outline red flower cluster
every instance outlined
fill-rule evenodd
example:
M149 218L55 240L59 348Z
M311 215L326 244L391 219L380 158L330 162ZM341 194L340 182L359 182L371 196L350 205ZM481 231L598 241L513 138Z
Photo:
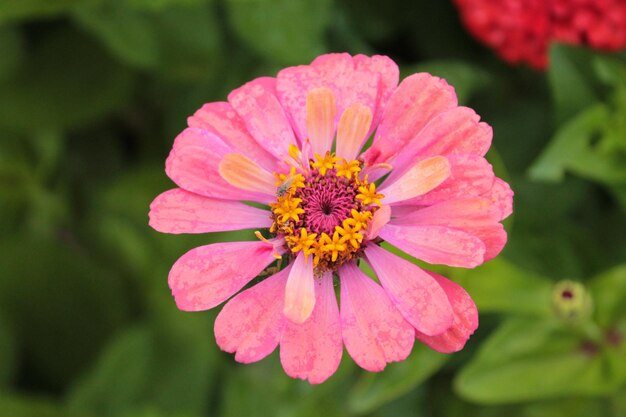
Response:
M537 69L545 69L548 64L547 50L551 41L555 41L577 45L587 45L598 50L614 51L626 48L626 0L454 0L460 11L461 17L468 29L475 37L496 50L503 59L513 64L526 63Z

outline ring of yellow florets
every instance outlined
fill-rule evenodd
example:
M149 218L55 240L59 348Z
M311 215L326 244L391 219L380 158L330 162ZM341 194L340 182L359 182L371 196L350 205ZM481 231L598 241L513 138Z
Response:
M367 177L359 178L363 163L357 160L347 161L328 152L323 157L315 153L315 158L301 163L299 169L292 167L289 173L274 174L277 179L277 201L271 204L273 223L269 231L279 237L283 237L291 253L296 255L303 251L306 261L311 256L317 272L335 270L348 260L357 258L362 254L365 236L374 213L381 205L382 194L376 193L376 184L368 182ZM314 216L324 216L320 213L311 214L311 196L319 197L319 188L323 186L323 198L334 198L328 205L339 204L335 218L329 211L324 226L317 225ZM289 151L294 156L297 151L293 149Z

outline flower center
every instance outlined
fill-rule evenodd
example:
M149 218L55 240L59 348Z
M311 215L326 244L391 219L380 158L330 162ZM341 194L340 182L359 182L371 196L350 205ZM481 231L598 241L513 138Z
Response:
M356 160L346 161L328 152L323 157L316 154L314 159L302 161L298 150L293 149L289 152L299 164L285 174L274 174L277 178L277 201L271 204L273 222L270 231L277 236L284 238L290 251L295 254L303 252L307 260L312 254L314 266L318 272L336 269L345 262L356 257L360 256L369 225L374 213L381 204L382 195L377 193L375 184L369 183L367 177L359 178L362 163Z

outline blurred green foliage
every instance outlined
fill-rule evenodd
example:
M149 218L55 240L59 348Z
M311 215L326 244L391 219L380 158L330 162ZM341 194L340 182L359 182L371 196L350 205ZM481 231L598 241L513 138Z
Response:
M507 66L467 36L449 1L359 0L0 0L0 417L144 417L369 415L419 416L620 417L626 413L626 57L553 44L550 70L545 74ZM186 117L205 102L223 100L230 90L258 75L272 75L283 66L302 64L327 51L389 55L400 64L403 75L425 70L446 78L456 89L461 103L472 106L494 129L494 148L488 156L498 174L509 181L516 193L514 216L506 222L510 241L501 257L473 270L433 267L462 284L474 298L481 312L481 326L462 353L446 356L417 345L408 361L391 365L381 374L362 373L346 355L338 372L322 386L311 386L284 376L276 353L258 364L241 365L215 347L211 328L216 312L185 314L177 311L167 288L167 271L176 258L190 248L218 240L251 238L250 231L194 236L164 236L147 227L147 209L153 197L172 186L162 168L175 134L185 127ZM565 319L555 282L568 279L582 283L593 304L592 312Z

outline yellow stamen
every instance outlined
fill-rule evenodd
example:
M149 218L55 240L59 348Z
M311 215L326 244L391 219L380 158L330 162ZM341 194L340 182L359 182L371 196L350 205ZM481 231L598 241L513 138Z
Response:
M348 224L346 219L343 223L343 227L335 226L335 231L339 233L341 236L340 242L350 242L354 249L358 249L363 239L363 235L359 231L360 227L357 229Z
M367 180L365 180L364 184L358 188L359 194L356 195L356 198L362 201L362 204L365 206L372 204L377 204L380 208L382 205L380 199L384 198L384 195L376 193L376 185L373 183L369 184L369 189L367 185Z
M331 261L334 262L337 260L339 253L346 250L346 245L341 239L337 230L333 234L332 238L325 233L322 233L320 241L322 245L321 247L322 251L327 253L331 253Z
M358 174L361 170L359 161L355 160L348 162L344 159L342 157L336 165L336 170L337 168L336 175L339 176L344 176L350 180L354 175Z
M315 251L314 245L316 241L317 234L315 233L307 234L309 233L303 227L300 231L300 236L289 236L289 244L295 245L291 249L292 253L296 253L303 250L305 257L305 263L307 260L309 255L313 254Z
M297 222L300 220L299 215L304 213L303 209L298 206L303 200L299 198L293 198L288 194L279 199L279 201L273 206L273 210L274 214L278 215L280 223L285 223L291 219Z
M352 217L344 220L344 225L347 224L355 228L353 230L359 230L366 229L367 224L372 220L372 213L369 211L364 211L360 212L355 209L352 209L351 212Z
M329 152L325 152L327 153L323 157L318 154L313 155L317 161L311 163L312 168L317 168L322 176L326 175L327 171L332 169L335 167L336 163L339 159L333 155Z

